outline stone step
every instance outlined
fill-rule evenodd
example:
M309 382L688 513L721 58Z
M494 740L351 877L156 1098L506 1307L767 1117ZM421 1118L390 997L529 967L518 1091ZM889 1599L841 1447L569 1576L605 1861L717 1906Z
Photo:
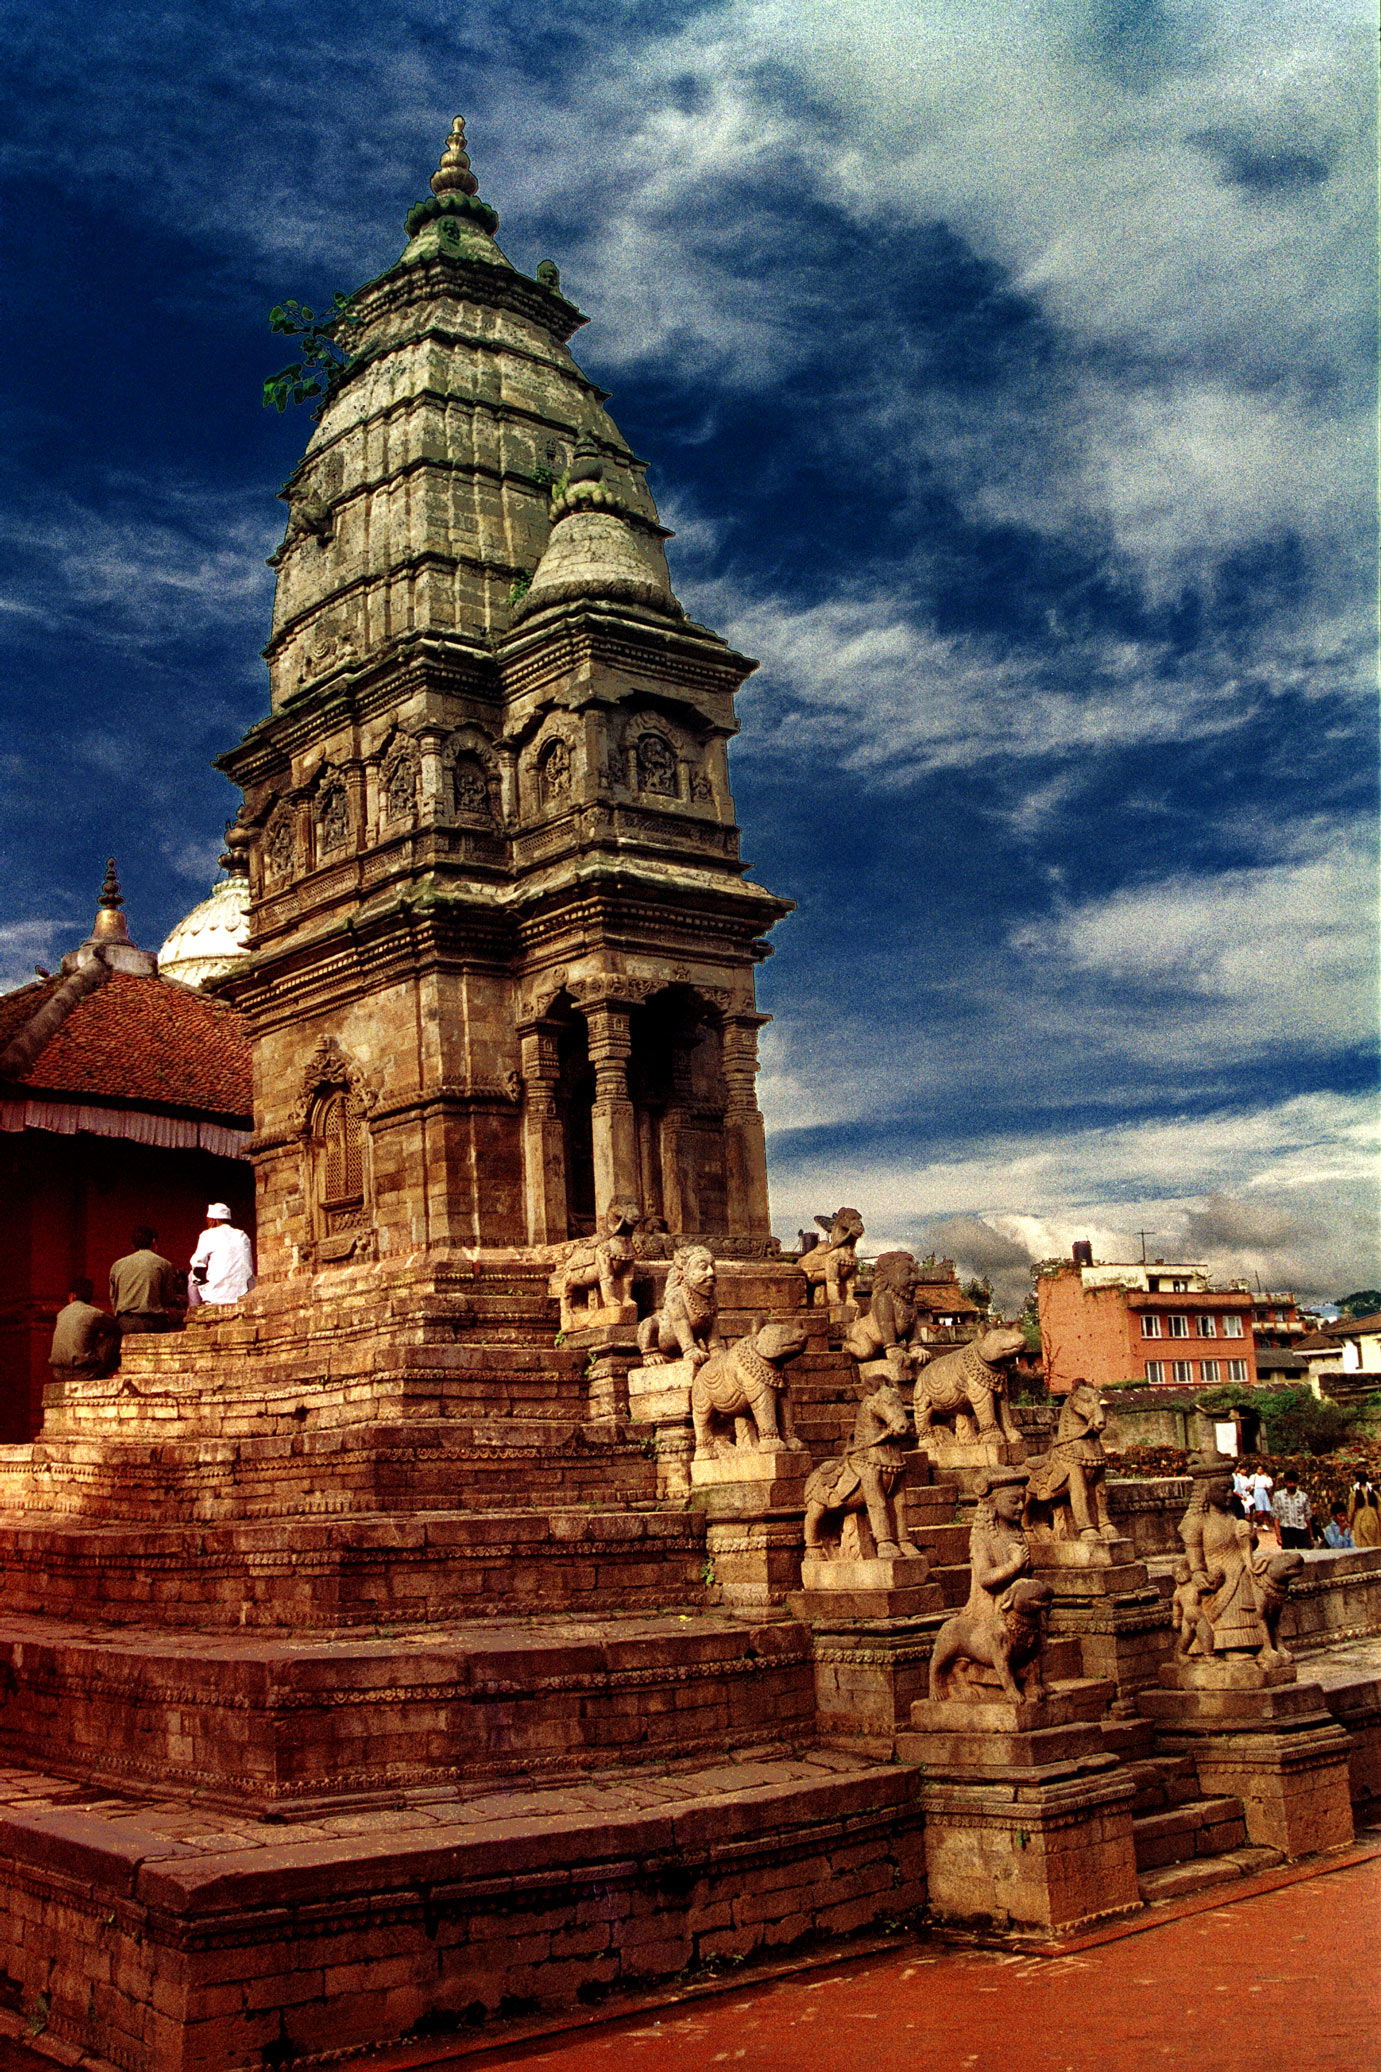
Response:
M1148 1905L1183 1898L1211 1888L1272 1869L1284 1861L1282 1852L1268 1847L1248 1845L1233 1849L1216 1856L1171 1862L1155 1868L1138 1871L1138 1883L1143 1900Z
M1137 1794L1133 1804L1134 1814L1158 1812L1187 1804L1198 1796L1199 1787L1192 1759L1185 1757L1157 1757L1153 1755L1125 1760L1125 1769L1137 1784ZM1108 1722L1103 1722L1104 1747L1109 1747Z
M0 1617L0 1676L12 1687L0 1720L0 1760L42 1767L122 1790L156 1776L160 1792L256 1810L517 1776L554 1779L620 1764L692 1758L770 1739L782 1750L814 1739L814 1671L809 1633L795 1621L766 1614L758 1621L704 1613L616 1618L503 1618L319 1639L129 1627L107 1631L54 1619Z
M1165 1865L1195 1858L1214 1857L1246 1845L1247 1837L1241 1801L1234 1797L1196 1798L1166 1809L1138 1814L1132 1819L1138 1870L1155 1870Z
M0 1889L23 1898L23 1925L5 1959L15 2005L42 2008L62 2057L150 2072L351 2058L412 2038L443 2037L525 2001L551 2008L590 2002L614 1988L906 1918L925 1902L922 1823L912 1773L833 1750L788 1757L740 1752L708 1762L618 1771L556 1788L424 1792L377 1812L278 1825L139 1792L112 1799L30 1771L0 1779Z

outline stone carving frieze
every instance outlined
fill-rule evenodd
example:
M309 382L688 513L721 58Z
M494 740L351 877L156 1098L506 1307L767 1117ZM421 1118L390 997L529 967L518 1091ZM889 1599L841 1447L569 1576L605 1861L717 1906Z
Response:
M291 1126L295 1133L304 1137L309 1133L313 1110L322 1096L334 1091L346 1092L360 1117L367 1116L377 1105L378 1093L368 1082L355 1062L348 1057L334 1036L326 1035L319 1040L303 1071L298 1098L292 1111Z

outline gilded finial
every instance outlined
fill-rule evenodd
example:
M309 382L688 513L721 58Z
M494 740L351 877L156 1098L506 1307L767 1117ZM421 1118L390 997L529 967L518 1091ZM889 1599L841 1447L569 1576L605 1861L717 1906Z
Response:
M437 172L431 178L430 185L435 196L458 192L471 196L477 195L479 182L471 170L471 163L466 147L464 117L456 116L444 146Z
M104 943L128 943L130 939L125 918L121 910L124 904L117 875L114 858L108 860L92 935L88 940Z

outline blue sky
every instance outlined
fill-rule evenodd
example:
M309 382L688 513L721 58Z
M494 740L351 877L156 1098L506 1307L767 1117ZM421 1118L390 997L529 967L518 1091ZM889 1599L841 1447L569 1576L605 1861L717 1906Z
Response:
M261 713L276 497L310 426L261 410L258 384L284 358L263 317L285 295L321 303L391 263L454 111L466 112L475 167L517 265L552 256L591 322L575 346L635 449L650 460L682 601L763 663L742 701L734 787L756 876L800 902L762 976L776 1221L783 1235L845 1199L863 1208L872 1241L940 1245L1019 1292L1029 1262L1085 1234L1109 1257L1140 1240L1323 1297L1377 1281L1374 1106L1376 699L1373 23L1365 5L1151 0L720 0L185 7L90 10L9 8L3 118L4 437L0 441L0 635L8 712L1 947L11 983L84 933L107 852L118 855L137 937L153 944L209 884L232 795L209 761Z

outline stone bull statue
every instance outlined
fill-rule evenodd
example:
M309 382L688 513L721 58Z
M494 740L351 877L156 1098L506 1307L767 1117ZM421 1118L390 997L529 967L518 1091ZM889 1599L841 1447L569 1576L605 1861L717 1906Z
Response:
M1021 1459L1025 1449L1007 1398L1008 1369L1024 1349L1024 1335L1014 1327L997 1327L984 1332L978 1339L932 1359L917 1376L914 1397L914 1414L918 1441L923 1447L932 1436L951 1437L962 1444L982 1440L1004 1441Z

